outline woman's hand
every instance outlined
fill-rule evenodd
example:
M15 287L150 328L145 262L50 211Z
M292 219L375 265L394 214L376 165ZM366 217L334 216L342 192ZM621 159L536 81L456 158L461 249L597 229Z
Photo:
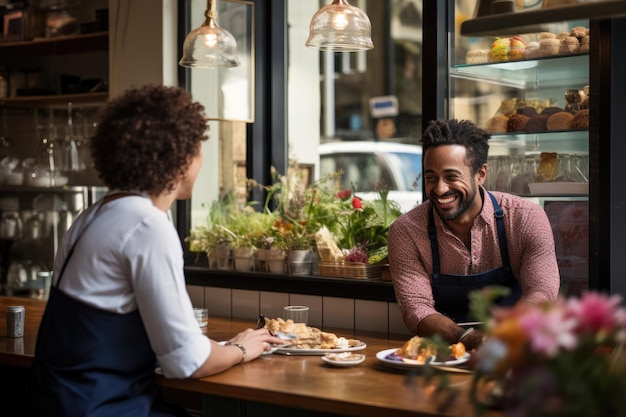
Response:
M286 344L287 342L270 334L269 329L264 328L254 330L252 329L246 329L228 341L232 344L238 344L244 347L246 351L246 357L244 362L247 362L257 358L265 352L270 350L272 344Z
M238 334L229 340L229 344L225 345L219 343L211 339L211 352L207 360L189 377L194 378L200 378L216 374L226 370L237 364L244 362L248 362L257 358L266 351L271 350L271 344L282 344L289 343L270 334L269 330L265 328L259 329L248 329Z

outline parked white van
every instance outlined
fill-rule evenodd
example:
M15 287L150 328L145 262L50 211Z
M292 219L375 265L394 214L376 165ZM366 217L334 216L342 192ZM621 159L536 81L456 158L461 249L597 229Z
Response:
M326 142L320 145L320 174L321 178L341 170L343 171L339 186L340 189L356 189L356 195L364 199L374 199L378 197L377 188L382 182L389 191L389 198L399 203L401 209L404 213L422 202L422 146L389 142L361 141Z

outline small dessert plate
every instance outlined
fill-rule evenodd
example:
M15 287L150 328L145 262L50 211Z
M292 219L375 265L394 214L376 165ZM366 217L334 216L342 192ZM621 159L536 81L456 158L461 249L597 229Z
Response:
M332 366L339 367L349 367L356 366L362 363L365 359L365 355L349 352L342 352L340 353L328 353L321 357L323 361L327 363Z

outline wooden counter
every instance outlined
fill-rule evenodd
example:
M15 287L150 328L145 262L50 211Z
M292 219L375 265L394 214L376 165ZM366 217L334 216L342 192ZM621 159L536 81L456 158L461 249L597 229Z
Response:
M438 377L429 382L421 372L407 373L386 368L376 357L376 353L382 350L400 346L405 340L388 340L387 336L378 334L358 335L345 334L335 330L340 336L355 337L366 343L368 347L360 353L366 353L366 361L359 366L348 368L334 368L323 362L319 356L290 356L275 354L264 356L254 361L234 367L220 374L198 380L179 380L156 376L158 384L170 392L203 396L204 415L255 416L312 416L331 415L384 417L405 416L473 416L468 400L467 392L471 383L471 374L454 372L442 373L458 395L450 397L443 393L438 395L434 384L440 382ZM36 333L45 304L41 301L4 297L0 297L0 364L26 368L31 365L34 352ZM6 337L6 305L21 304L26 306L26 329L22 342ZM247 321L210 318L207 333L215 340L226 340L242 330L255 324L253 320ZM499 412L485 416L502 416Z
M230 405L229 413L241 407L241 400L246 401L246 407L250 409L250 402L272 404L279 407L278 416L296 416L294 409L300 408L321 413L329 413L334 415L379 417L404 416L467 416L472 414L467 399L467 391L471 383L471 373L445 373L459 394L455 399L436 395L434 385L425 382L424 376L417 373L406 373L385 368L375 355L378 351L400 346L404 342L364 336L358 336L368 347L360 352L366 354L366 361L359 366L348 368L336 368L328 365L318 356L288 356L277 354L262 357L252 362L232 368L226 372L199 380L176 380L157 377L160 385L185 391L192 391L213 396L228 397L240 400ZM208 333L216 335L218 340L225 339L244 327L236 322L231 323L230 332L223 332L224 323L213 320ZM447 408L443 410L438 410L438 404ZM211 404L205 404L205 408L211 408Z

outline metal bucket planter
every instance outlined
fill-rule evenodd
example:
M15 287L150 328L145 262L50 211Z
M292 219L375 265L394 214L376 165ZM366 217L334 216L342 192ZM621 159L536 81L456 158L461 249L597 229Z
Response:
M290 250L288 254L287 263L288 267L289 275L311 275L311 260L310 256L311 252L310 250Z

